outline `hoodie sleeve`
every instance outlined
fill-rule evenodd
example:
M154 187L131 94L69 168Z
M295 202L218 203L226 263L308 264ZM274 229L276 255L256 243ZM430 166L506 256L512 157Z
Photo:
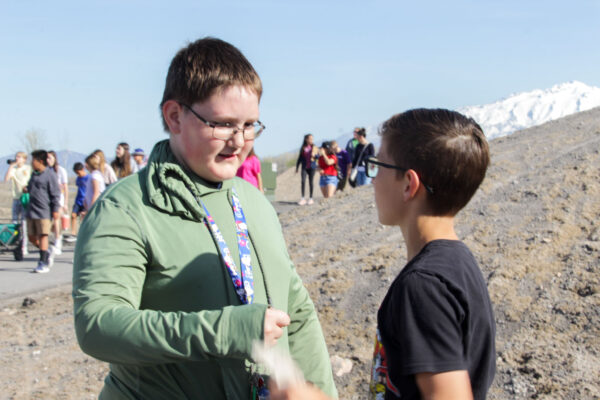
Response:
M338 394L336 390L327 348L314 305L294 267L289 290L289 306L288 311L291 321L288 331L290 353L304 373L306 380L316 385L328 395L337 398Z
M252 340L263 338L263 323L266 305L257 304L225 307L212 310L167 312L140 308L146 275L146 265L149 258L143 233L133 216L127 211L107 199L101 199L95 203L85 219L80 231L74 258L73 287L75 327L80 346L85 353L104 361L123 364L146 365L184 361L198 361L211 357L250 358Z

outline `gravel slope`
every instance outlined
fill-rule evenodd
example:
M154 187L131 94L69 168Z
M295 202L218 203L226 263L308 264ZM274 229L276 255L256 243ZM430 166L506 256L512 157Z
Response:
M600 109L594 109L492 141L492 164L482 188L458 218L458 232L477 257L487 281L496 314L497 328L498 371L490 393L489 399L600 399L600 297L599 292L600 252ZM352 360L352 371L335 379L342 399L365 399L376 320L375 314L389 284L406 262L400 230L377 224L371 186L348 190L329 200L323 200L315 189L316 205L300 207L293 203L299 199L299 176L290 169L279 176L275 206L279 213L290 253L316 304L331 354ZM0 399L71 399L96 398L108 366L84 355L77 347L72 326L72 305L69 286L32 296L36 303L23 305L23 297L0 302ZM2 200L2 213L8 210Z

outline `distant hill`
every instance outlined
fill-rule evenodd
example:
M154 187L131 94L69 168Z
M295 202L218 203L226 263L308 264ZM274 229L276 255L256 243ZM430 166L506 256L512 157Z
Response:
M57 151L58 160L60 165L64 167L67 171L69 177L73 176L74 178L73 166L76 162L80 162L84 163L84 161L87 156L86 154L71 151L67 150ZM5 174L8 169L7 161L10 159L14 159L14 154L10 154L0 158L0 179L3 179ZM28 162L30 162L32 158L28 158Z
M520 130L531 127L572 114L588 110L600 106L600 88L587 85L576 81L556 85L549 89L538 89L528 92L513 94L506 98L490 104L467 107L457 110L475 119L482 127L488 139L491 139L508 135Z

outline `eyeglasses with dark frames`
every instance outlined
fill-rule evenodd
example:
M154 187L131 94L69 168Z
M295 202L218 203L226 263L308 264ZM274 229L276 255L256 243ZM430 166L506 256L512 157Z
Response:
M201 116L188 105L183 103L178 103L182 106L186 108L197 118L206 125L213 129L212 136L216 139L227 141L233 138L236 133L241 131L245 140L255 140L267 127L259 121L245 124L243 128L240 128L233 124L227 122L223 123L209 121Z
M367 177L371 178L375 178L377 175L380 167L398 170L401 171L406 171L410 168L405 168L385 163L380 161L374 156L371 156L365 159L366 167L366 173ZM433 195L434 193L433 188L426 184L421 180L419 175L420 182L428 192Z

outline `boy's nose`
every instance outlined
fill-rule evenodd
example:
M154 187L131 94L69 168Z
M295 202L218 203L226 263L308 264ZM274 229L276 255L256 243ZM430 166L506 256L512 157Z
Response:
M229 141L232 147L240 148L244 146L245 142L244 136L243 135L243 131L239 130L235 132Z

